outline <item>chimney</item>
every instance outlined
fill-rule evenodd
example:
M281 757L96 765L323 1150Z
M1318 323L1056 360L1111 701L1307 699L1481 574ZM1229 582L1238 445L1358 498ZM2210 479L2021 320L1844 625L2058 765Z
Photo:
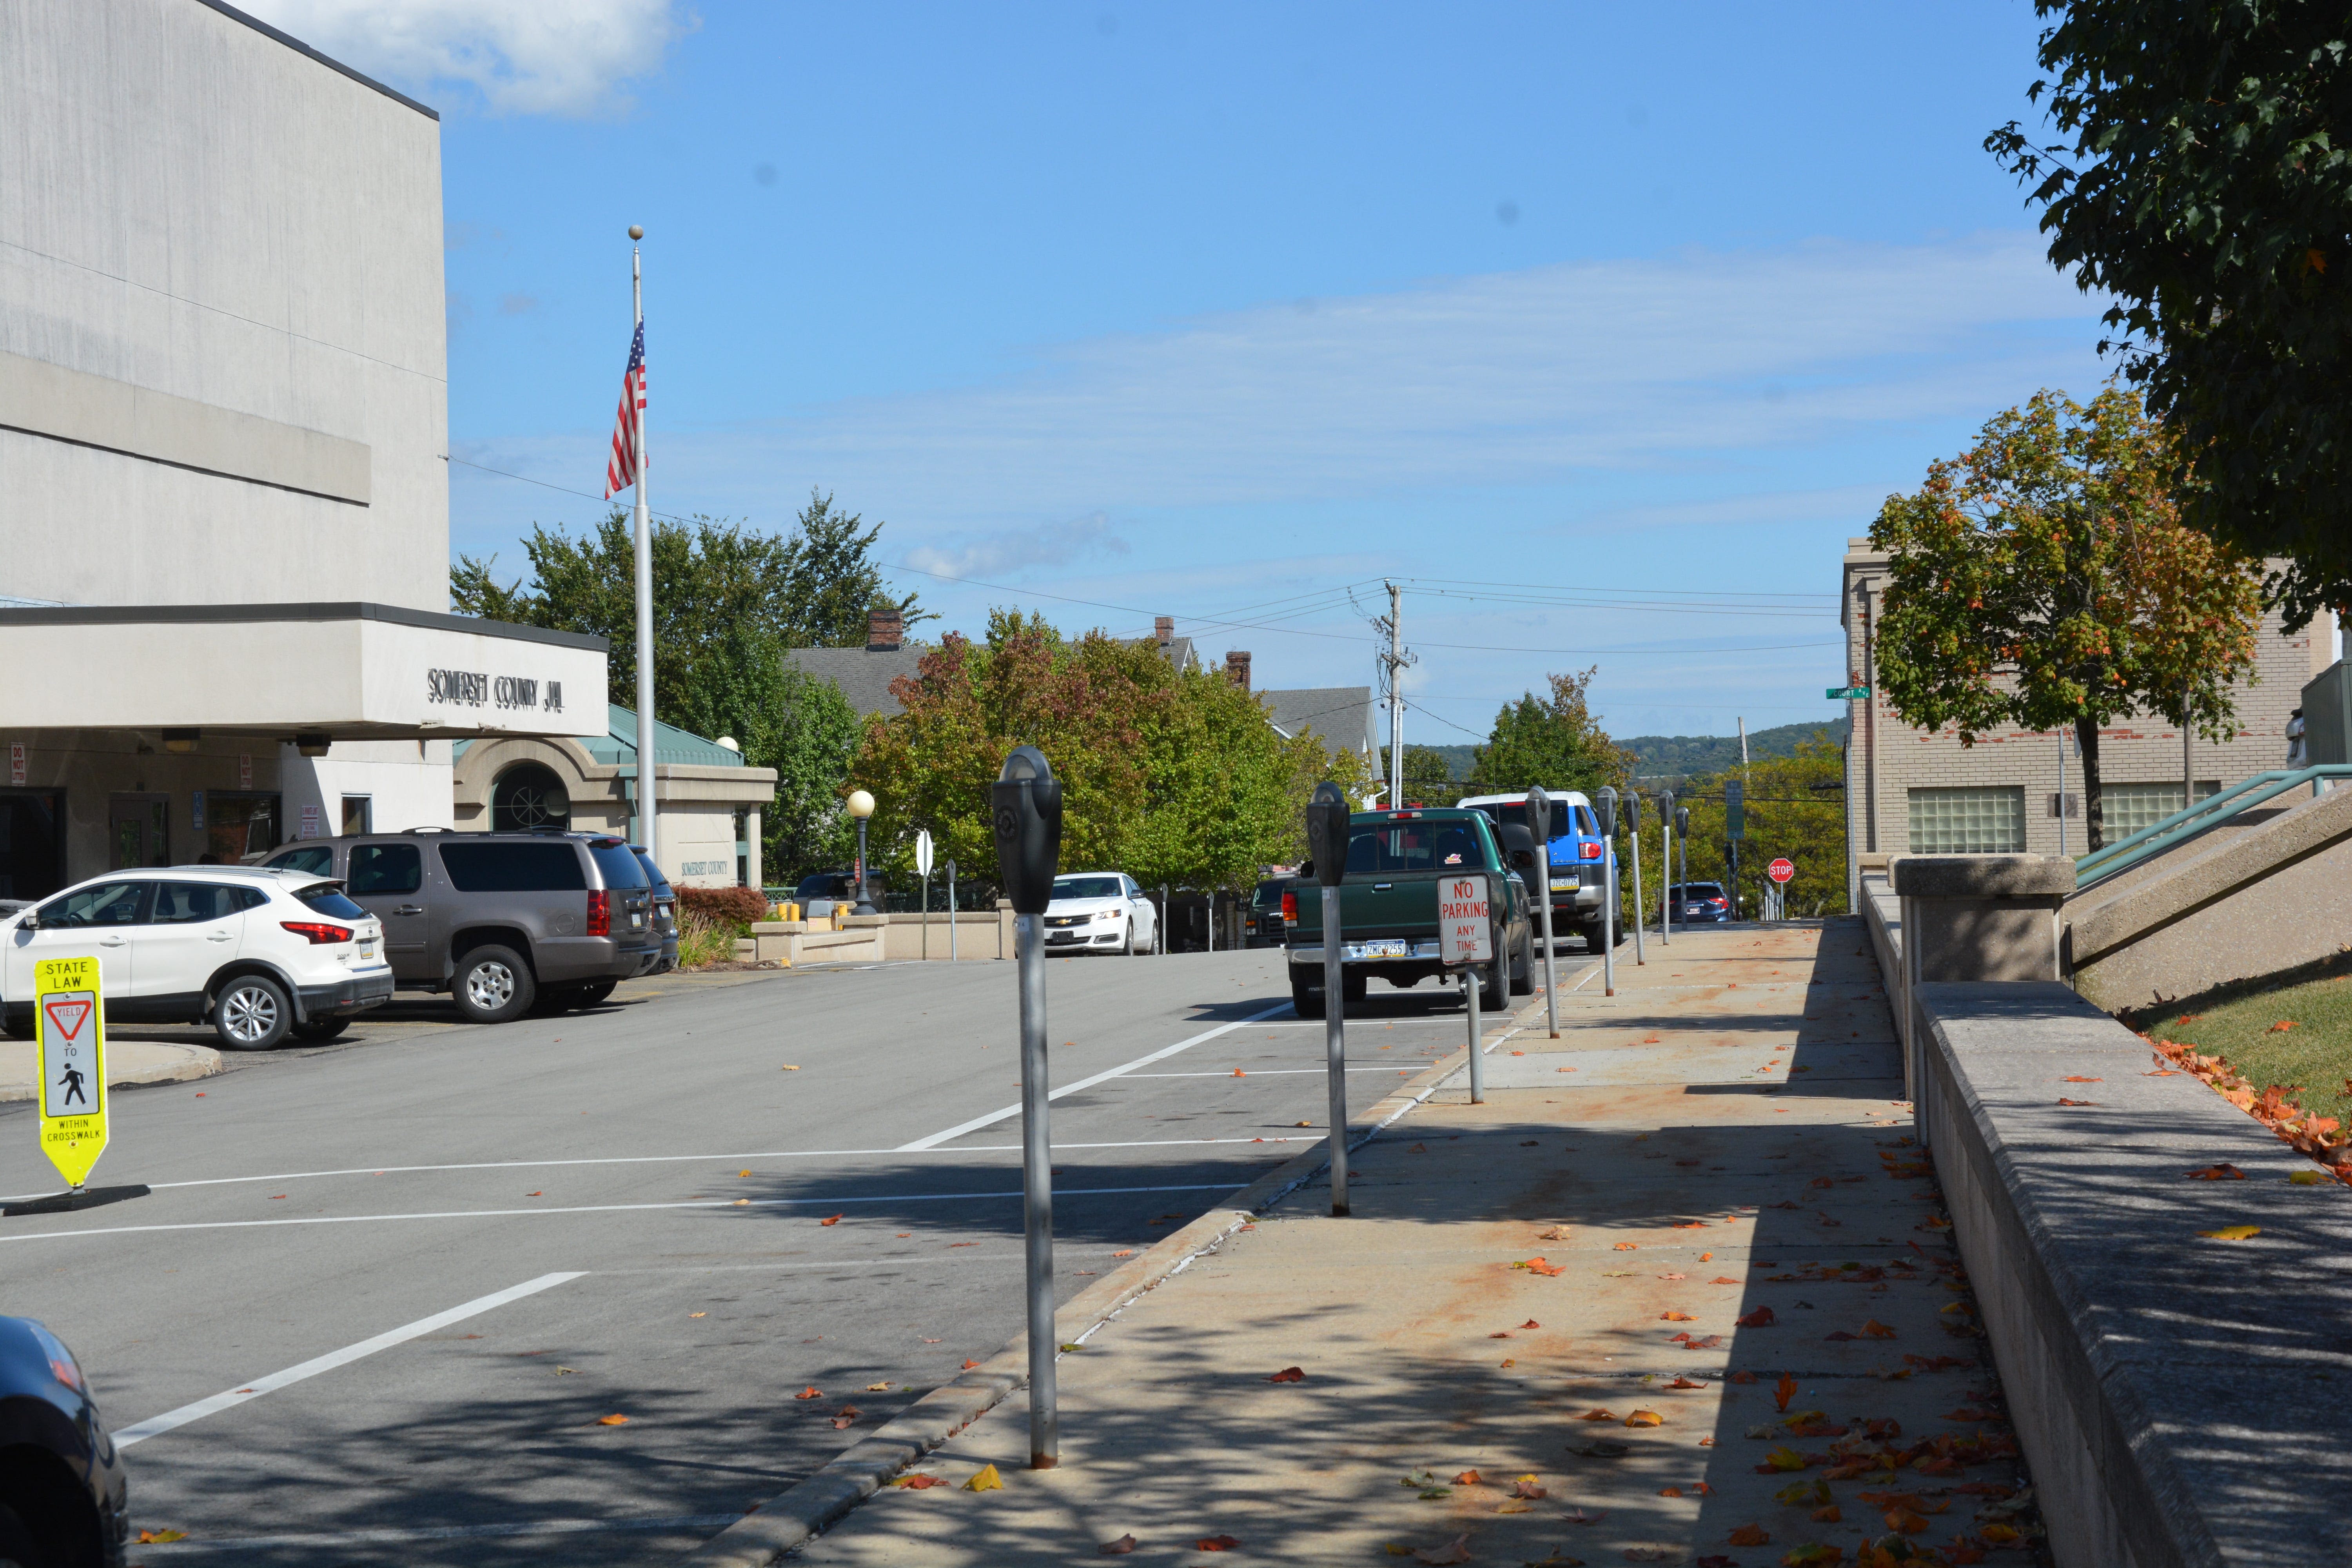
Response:
M1227 677L1245 691L1251 688L1251 653L1246 650L1230 650L1225 654L1224 671Z
M1162 616L1155 617L1155 640L1163 647L1173 641L1173 620L1171 616Z
M898 608L876 606L869 610L867 651L895 651L900 647L903 640L902 613Z

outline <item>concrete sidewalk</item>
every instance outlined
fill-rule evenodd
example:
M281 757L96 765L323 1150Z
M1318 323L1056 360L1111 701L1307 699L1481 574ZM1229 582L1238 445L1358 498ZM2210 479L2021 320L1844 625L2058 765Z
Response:
M914 1468L949 1485L887 1489L802 1551L798 1561L835 1565L1067 1563L1134 1536L1133 1561L1193 1561L1202 1548L1281 1562L1771 1563L1813 1542L1853 1562L1892 1531L1961 1562L2036 1528L2021 1480L1931 1175L1913 1167L1885 996L1855 922L1818 927L1721 928L1679 935L1638 969L1625 948L1613 999L1594 980L1563 1000L1561 1040L1545 1038L1540 999L1487 1059L1487 1103L1470 1105L1464 1076L1357 1153L1351 1219L1328 1216L1326 1183L1311 1183L1124 1311L1061 1362L1062 1468L1026 1472L1026 1396L1018 1393ZM961 1489L986 1464L1003 1478L1002 1490Z
M108 1087L187 1081L222 1072L224 1060L216 1050L201 1046L110 1038L105 1047ZM37 1046L34 1041L0 1041L0 1102L26 1100L37 1098Z

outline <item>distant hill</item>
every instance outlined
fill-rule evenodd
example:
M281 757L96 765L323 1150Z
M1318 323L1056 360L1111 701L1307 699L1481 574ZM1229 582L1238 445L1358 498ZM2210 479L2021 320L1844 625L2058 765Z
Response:
M1465 744L1427 747L1408 743L1407 752L1423 751L1434 752L1444 758L1448 770L1448 778L1455 782L1465 781L1469 777L1474 763L1474 753L1478 748L1472 744Z
M1618 742L1638 758L1637 775L1645 779L1716 773L1740 762L1740 741L1735 736L1643 736ZM1822 736L1833 745L1845 743L1849 721L1843 718L1828 722L1802 722L1751 731L1748 739L1750 759L1791 756L1799 743Z

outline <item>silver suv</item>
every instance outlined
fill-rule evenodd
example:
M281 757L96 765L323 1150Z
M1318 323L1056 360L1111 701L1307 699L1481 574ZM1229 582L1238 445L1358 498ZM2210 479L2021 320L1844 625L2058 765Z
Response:
M590 1005L604 999L620 981L655 971L663 957L646 868L623 838L582 833L489 833L414 830L405 833L305 841L283 847L264 863L340 879L352 900L383 921L387 956L398 988L450 993L462 1016L484 1024L505 1022L530 1009Z

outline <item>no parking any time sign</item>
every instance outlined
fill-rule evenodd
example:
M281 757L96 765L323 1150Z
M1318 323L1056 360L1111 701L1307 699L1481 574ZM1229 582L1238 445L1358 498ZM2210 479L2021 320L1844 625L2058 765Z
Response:
M80 1188L109 1142L104 1064L104 1027L99 960L89 956L43 960L36 967L36 1013L42 1084L40 1135L41 1149L71 1186Z
M1490 929L1491 910L1486 878L1479 875L1446 876L1441 879L1438 889L1442 957L1445 963L1481 963L1494 958Z

